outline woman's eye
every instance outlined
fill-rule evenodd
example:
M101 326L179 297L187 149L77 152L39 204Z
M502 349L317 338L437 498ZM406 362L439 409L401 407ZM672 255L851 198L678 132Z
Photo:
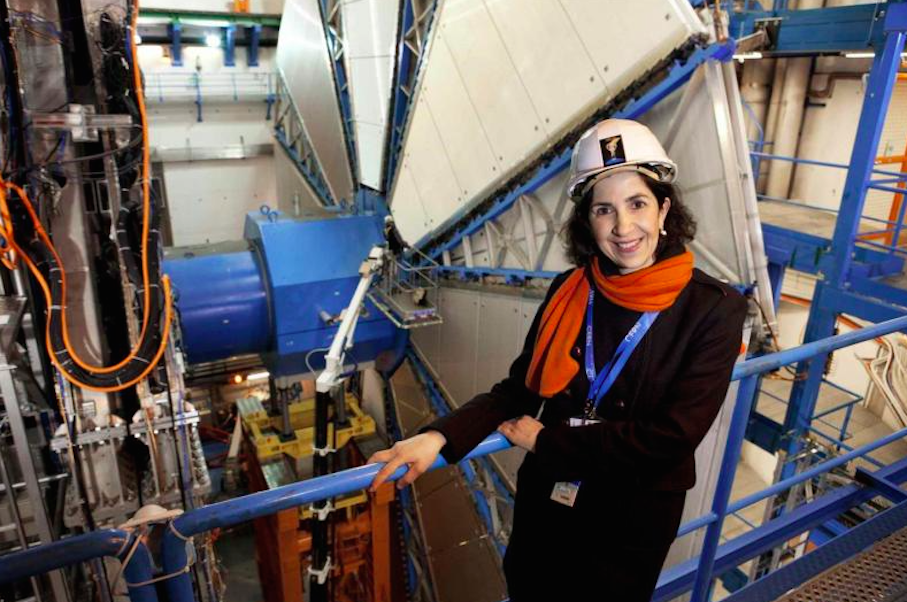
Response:
M635 209L641 209L645 207L647 203L643 200L636 200L632 203L632 207Z
M611 208L606 206L595 206L592 211L594 216L601 216L609 214L611 212Z

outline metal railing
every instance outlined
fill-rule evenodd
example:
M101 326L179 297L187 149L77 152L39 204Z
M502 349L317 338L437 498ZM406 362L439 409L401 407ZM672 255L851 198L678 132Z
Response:
M845 500L864 501L881 493L868 487L848 497L826 495L750 532L738 542L737 538L719 547L722 523L726 517L760 501L850 462L906 436L907 428L817 465L738 501L730 502L731 489L760 374L803 360L821 361L832 351L881 336L907 329L907 315L871 326L740 363L734 369L732 379L740 383L715 492L711 512L681 526L678 537L706 528L701 555L662 574L654 600L667 600L692 590L692 601L697 602L708 600L712 582L728 566L731 549L734 562L738 564L787 539L795 532L803 533L815 524L820 512L832 512ZM164 581L171 602L189 602L194 600L190 566L191 537L213 529L227 527L279 512L367 488L383 465L371 464L213 504L187 512L169 522L164 529L161 556L163 575L155 579ZM122 531L105 530L69 538L65 540L0 557L0 583L27 577L102 556L124 557L132 551L124 570L133 602L156 602L157 598L150 578L151 560L140 538ZM907 469L899 466L868 473L883 493L894 494L891 482L907 477ZM478 445L464 460L476 458L512 447L502 435L495 433ZM394 482L405 474L406 467L400 467L389 479ZM440 456L433 465L432 470L447 465Z
M265 100L276 92L276 74L270 71L229 73L204 73L193 71L180 72L167 70L162 72L145 72L145 86L148 102L188 101L193 103L200 99L215 99L237 101Z
M863 214L859 220L882 224L882 229L858 232L854 243L881 250L891 256L897 255L907 257L907 244L900 242L905 230L905 212L907 212L907 203L897 203L894 219L885 219ZM871 173L877 176L886 176L867 180L863 186L868 189L900 195L905 195L906 190L896 185L907 183L907 173L875 168ZM773 154L753 150L750 154L754 162L754 180L758 182L760 165L763 160L780 161L826 168L848 170L850 165L841 163L814 160ZM786 199L781 199L759 194L758 199L795 205L808 209L837 213L836 211ZM871 239L880 236L886 239L886 244L876 242Z

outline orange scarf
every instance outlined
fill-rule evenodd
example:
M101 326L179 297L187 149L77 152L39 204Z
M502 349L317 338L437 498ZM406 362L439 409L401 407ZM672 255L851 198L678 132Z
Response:
M657 262L651 266L625 275L607 276L600 271L597 257L589 267L575 269L553 295L544 311L536 338L531 362L526 377L526 387L544 397L550 397L565 389L579 369L579 364L569 354L576 340L583 322L589 291L586 270L590 269L598 291L615 304L638 312L659 311L670 307L692 277L693 255L687 251L679 255Z

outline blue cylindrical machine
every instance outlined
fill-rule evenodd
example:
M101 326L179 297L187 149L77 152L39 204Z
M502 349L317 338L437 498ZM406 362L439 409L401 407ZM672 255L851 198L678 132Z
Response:
M171 278L178 293L177 301L186 351L190 362L196 363L212 361L238 355L264 353L269 347L271 330L267 295L261 269L252 249L238 252L204 255L189 254L168 259L165 263L165 270Z
M297 220L270 211L248 214L245 226L246 248L229 252L179 253L164 260L164 270L171 278L176 292L185 352L190 363L210 362L244 354L260 354L269 370L275 376L306 373L323 368L323 356L337 329L333 321L327 322L324 317L337 318L349 303L360 278L359 269L373 245L383 243L382 222L377 216L342 216L316 220ZM350 364L360 364L374 360L381 351L394 349L398 335L396 327L370 301L366 301L356 328L354 347L346 354Z

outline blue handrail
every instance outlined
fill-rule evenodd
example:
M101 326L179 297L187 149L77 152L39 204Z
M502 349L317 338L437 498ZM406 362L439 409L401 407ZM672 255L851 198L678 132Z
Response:
M818 465L733 504L729 504L730 491L754 396L757 375L786 365L813 358L820 358L834 350L902 330L907 330L907 315L898 318L737 364L731 380L741 380L738 402L735 406L711 512L682 526L679 536L703 527L707 529L694 590L694 600L702 600L712 578L721 525L725 516L761 499L777 493L907 435L906 429ZM194 598L191 578L186 568L188 564L186 540L194 535L219 527L226 527L271 514L366 488L381 468L381 464L371 464L190 510L174 520L164 534L161 561L169 598L174 602L191 602ZM122 554L124 532L109 530L90 533L0 557L0 583L26 577L97 557ZM465 459L475 458L512 447L500 433L495 433L478 445ZM136 597L145 594L146 587L129 589L134 601L155 602L151 597ZM405 474L407 467L400 467L389 479L395 481ZM127 571L146 568L137 564L135 558L127 564ZM432 466L431 470L447 465L440 456ZM126 574L132 583L148 580ZM113 536L120 538L120 547L110 545Z
M103 557L114 557L125 561L123 576L129 590L129 595L132 602L158 602L154 586L151 556L143 542L133 533L117 529L105 529L76 536L46 544L32 547L26 550L4 556L0 560L0 583L42 574L68 566ZM113 582L112 587L118 586Z

